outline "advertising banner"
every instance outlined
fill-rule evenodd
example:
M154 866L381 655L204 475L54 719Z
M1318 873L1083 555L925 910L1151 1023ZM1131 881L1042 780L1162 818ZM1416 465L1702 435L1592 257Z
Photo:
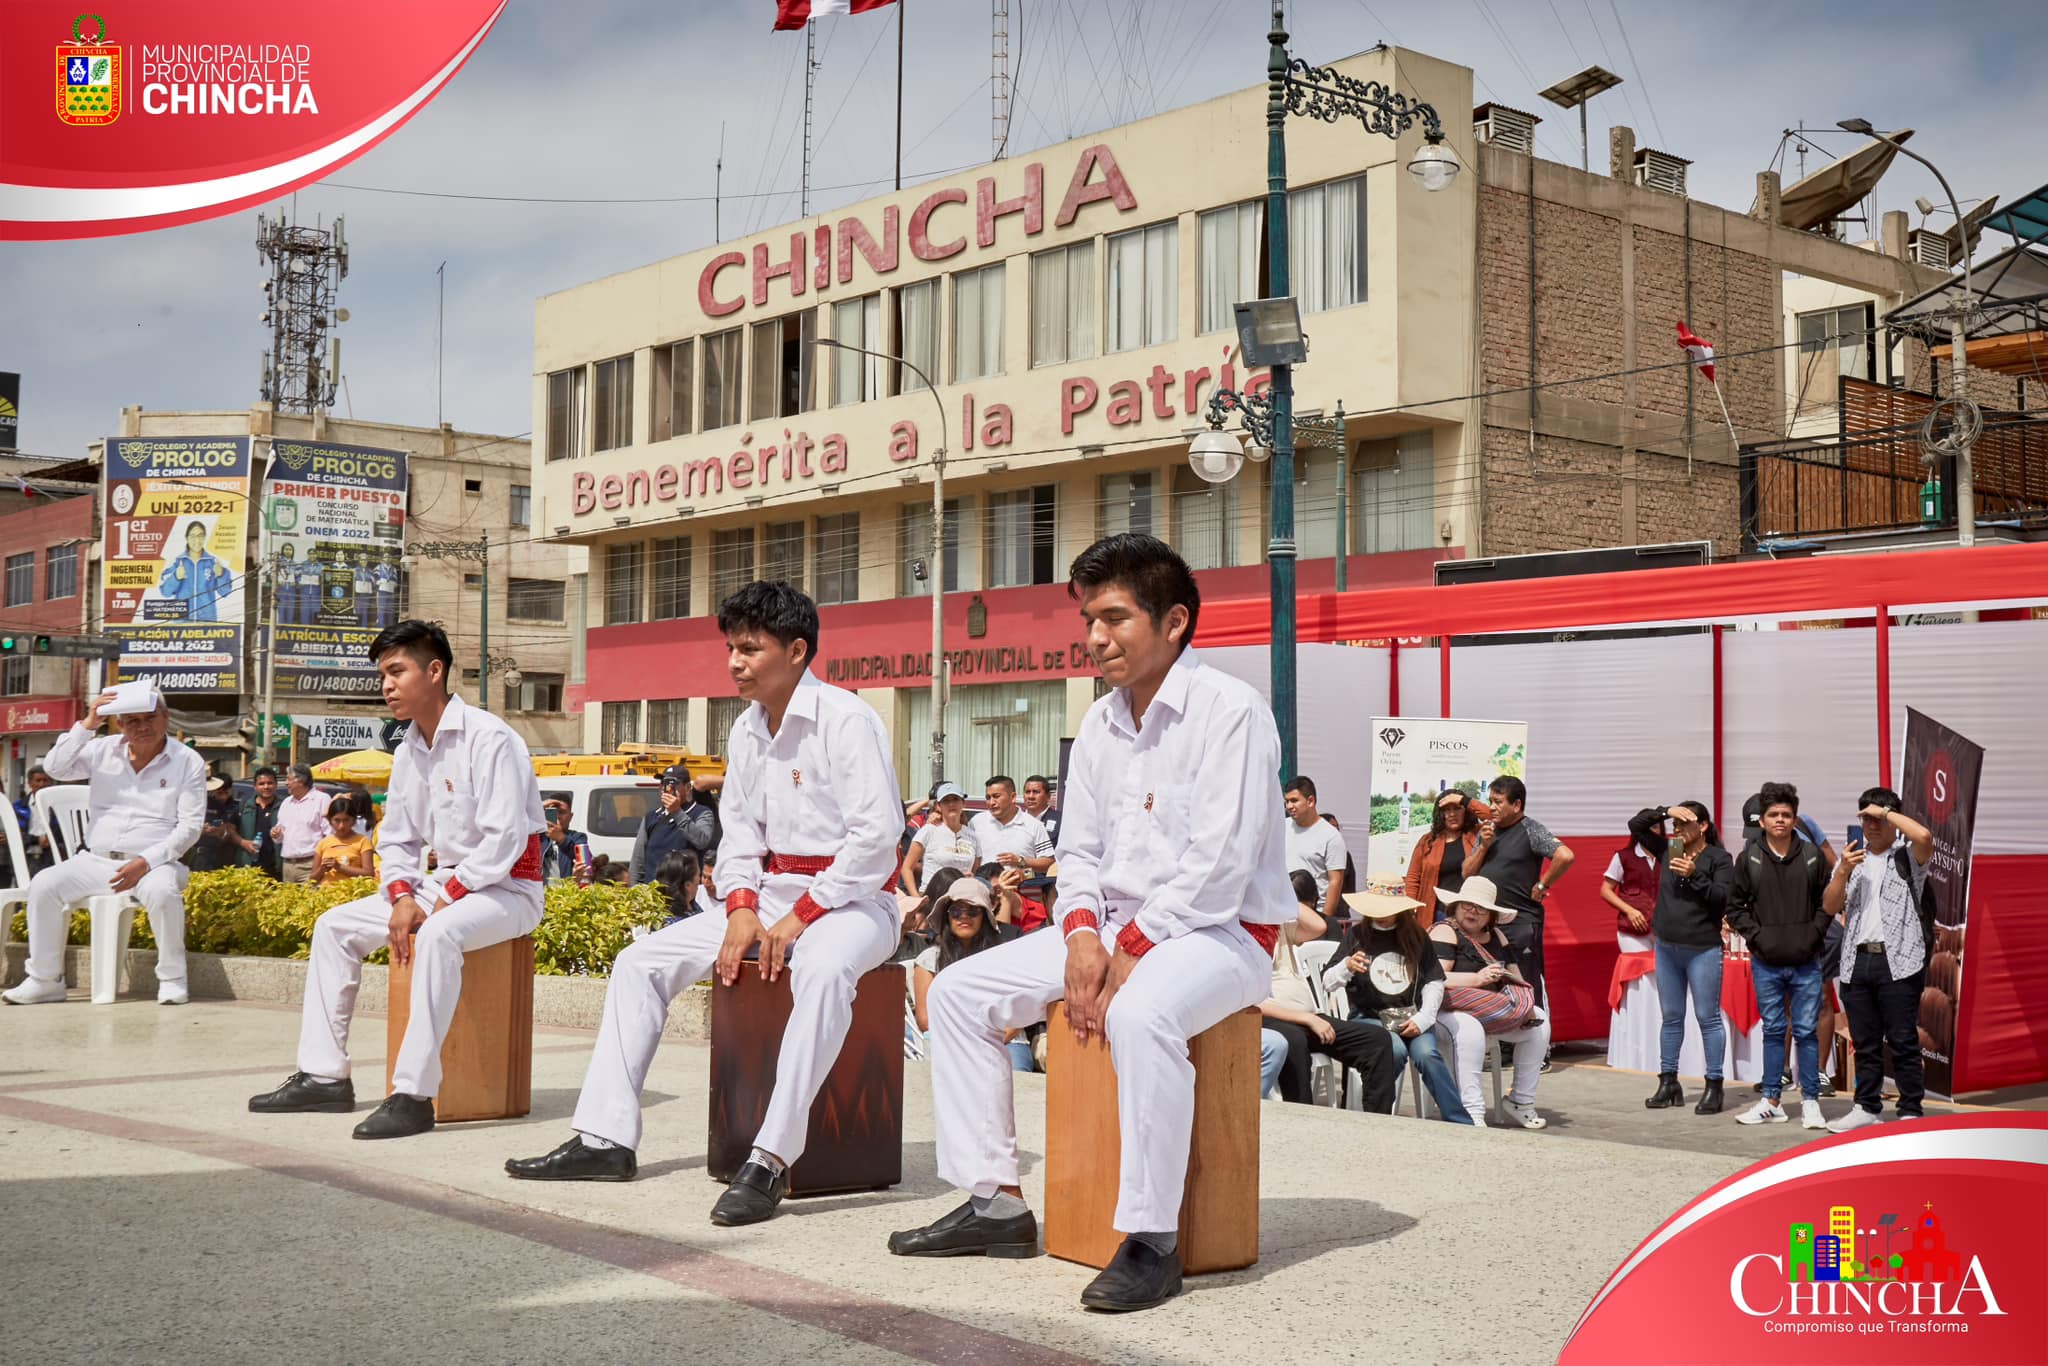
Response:
M273 442L265 497L277 591L275 620L276 688L279 695L373 697L380 694L379 676L365 653L376 632L397 620L399 561L402 552L408 471L406 454L396 451L281 439Z
M382 750L381 734L382 722L375 718L329 715L299 715L291 720L306 731L306 747L310 750Z
M20 394L20 374L13 372L0 372L0 452L9 452L17 450Z
M1931 718L1908 707L1900 793L1906 814L1924 822L1933 835L1934 853L1927 872L1936 907L1935 943L1927 966L1919 1016L1926 1088L1932 1094L1951 1095L1956 1069L1971 850L1984 749Z
M1527 723L1426 717L1374 718L1371 728L1371 830L1364 877L1369 885L1399 884L1405 876L1414 845L1429 830L1436 800L1446 790L1461 790L1469 797L1482 797L1488 784L1498 776L1525 776Z
M103 613L106 633L122 641L117 681L152 676L166 693L238 693L243 690L244 599L251 464L250 439L242 436L111 438L106 442L105 475Z

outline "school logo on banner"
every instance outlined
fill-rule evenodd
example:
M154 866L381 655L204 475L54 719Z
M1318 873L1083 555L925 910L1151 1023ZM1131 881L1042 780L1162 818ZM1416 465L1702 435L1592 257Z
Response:
M1669 1363L1788 1360L1966 1363L2038 1359L2039 1344L2048 1340L2048 1310L2038 1289L2048 1282L2048 1253L2038 1232L2048 1209L2048 1115L2015 1113L1905 1122L1800 1146L1725 1180L1671 1217L1625 1261L1581 1317L1559 1359L1568 1364L1640 1361L1653 1340L1657 1359ZM1677 1305L1685 1306L1687 1333L1674 1338L1663 1330Z
M63 123L75 126L95 126L113 123L122 113L123 70L121 46L105 43L106 27L99 14L79 14L73 25L74 44L59 44L56 48L56 115Z

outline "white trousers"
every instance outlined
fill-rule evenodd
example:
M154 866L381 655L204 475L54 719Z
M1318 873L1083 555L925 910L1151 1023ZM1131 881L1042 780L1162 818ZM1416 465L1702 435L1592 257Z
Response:
M804 1150L812 1105L845 1040L859 977L887 961L899 941L899 918L892 897L879 896L833 909L808 925L792 949L787 968L794 1002L779 1052L775 1085L755 1145L792 1165ZM642 1136L641 1090L664 1028L669 1002L678 992L711 975L728 919L720 908L672 924L629 945L614 961L599 1035L571 1125L579 1132L637 1150ZM808 878L777 874L765 880L758 914L764 927L778 923L809 884ZM742 972L758 972L757 964L747 963Z
M111 894L110 882L126 862L82 852L36 874L29 883L27 905L28 938L27 977L36 982L62 983L70 908L94 895ZM176 862L152 868L130 893L146 910L159 949L155 973L160 984L187 982L184 893L190 870Z
M1453 1070L1466 1109L1475 1124L1485 1124L1486 1106L1483 1091L1487 1059L1487 1034L1479 1019L1461 1012L1445 1011L1439 1014L1436 1028L1452 1044ZM1547 1018L1491 1037L1514 1045L1513 1080L1508 1099L1518 1104L1533 1104L1543 1058L1549 1046L1551 1027Z
M441 1083L440 1049L455 1012L461 988L463 954L531 933L543 916L542 884L516 880L473 891L430 915L414 937L409 1021L392 1076L392 1090L431 1099ZM318 1077L344 1078L350 1075L347 1039L365 956L390 943L391 906L381 892L330 909L317 919L311 940L297 1069ZM439 878L422 884L415 896L423 907L431 907L441 894Z
M1111 1003L1105 1029L1117 1076L1121 1151L1119 1195L1113 1226L1122 1233L1167 1232L1179 1228L1194 1108L1194 1071L1187 1040L1237 1011L1256 1005L1270 993L1271 960L1239 925L1197 931L1159 944L1144 956ZM1003 1034L1044 1019L1052 1003L1063 998L1067 950L1057 928L1048 928L956 962L935 978L928 998L939 1175L954 1186L985 1197L1019 1182L1012 1074ZM1100 931L1112 952L1117 923Z

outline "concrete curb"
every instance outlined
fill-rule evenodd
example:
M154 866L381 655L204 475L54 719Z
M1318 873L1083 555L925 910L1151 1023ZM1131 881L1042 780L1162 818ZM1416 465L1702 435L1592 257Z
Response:
M294 1007L302 1005L308 964L305 960L231 956L192 952L188 954L188 982L193 1000L224 1000ZM536 975L534 997L534 1021L537 1026L594 1029L601 1023L607 978ZM698 1042L709 1041L710 993L707 983L686 988L671 1003L663 1037ZM129 949L118 997L123 1000L151 1000L156 990L154 949ZM388 968L367 963L363 968L356 1010L373 1016L387 1011ZM10 942L0 965L0 978L11 986L25 976L26 945ZM66 975L75 988L84 989L90 978L89 948L67 947Z

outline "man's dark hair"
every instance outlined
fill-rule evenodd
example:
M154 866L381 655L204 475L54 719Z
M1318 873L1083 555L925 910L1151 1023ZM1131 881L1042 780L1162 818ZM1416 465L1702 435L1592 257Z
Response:
M277 771L273 766L265 765L257 768L252 775L252 780L267 777L277 780L279 776Z
M1000 785L1007 787L1014 794L1018 788L1015 781L1007 775L998 774L990 777L984 782L984 788Z
M384 628L377 634L368 647L367 656L374 664L390 651L401 650L410 655L423 669L431 662L438 660L443 668L443 691L449 689L453 666L453 655L445 631L436 623L413 619L398 622Z
M1051 780L1043 775L1033 774L1024 779L1024 786L1028 787L1032 783L1040 784L1049 794L1052 788Z
M1502 775L1494 779L1489 786L1489 792L1499 795L1503 800L1520 805L1526 805L1527 793L1526 785L1518 776Z
M41 764L34 764L28 768L25 775L25 779L40 776L48 776L45 766Z
M1796 817L1799 810L1799 798L1795 785L1781 782L1765 782L1758 793L1759 806L1758 811L1759 816L1767 814L1773 806L1788 805Z
M1302 869L1294 869L1290 874L1292 888L1298 902L1313 907L1320 907L1314 876Z
M1311 802L1317 800L1317 789L1312 779L1304 775L1297 775L1286 782L1283 789L1283 794L1298 793Z
M1137 533L1118 533L1096 541L1072 561L1068 589L1070 598L1078 602L1084 594L1112 585L1124 587L1157 625L1174 605L1185 606L1188 616L1187 630L1179 643L1183 650L1194 642L1200 607L1199 589L1188 565L1167 543L1155 537Z
M1888 788L1879 786L1867 789L1858 797L1857 808L1859 812L1865 807L1875 804L1893 810L1900 810L1903 804L1897 793Z
M816 606L811 598L787 582L757 580L738 589L719 604L717 618L719 630L728 638L743 630L758 630L786 646L801 639L807 646L806 662L814 660L818 651L819 619Z

